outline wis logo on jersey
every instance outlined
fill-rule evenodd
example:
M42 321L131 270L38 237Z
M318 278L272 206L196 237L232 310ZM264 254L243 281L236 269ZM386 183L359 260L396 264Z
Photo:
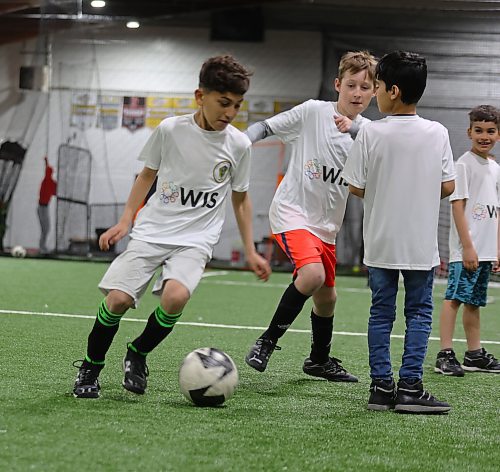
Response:
M213 171L213 175L214 179L217 183L222 183L229 176L231 167L231 163L226 160L221 162L216 165Z

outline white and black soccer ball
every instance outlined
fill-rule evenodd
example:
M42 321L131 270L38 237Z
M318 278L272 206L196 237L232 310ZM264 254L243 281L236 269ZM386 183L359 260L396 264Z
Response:
M205 348L199 348L189 353L182 362L179 372L179 378L180 390L184 396L198 406L215 406L220 405L231 397L238 383L238 372L235 364L228 354L218 349L207 347Z
M15 245L17 246L12 247L11 251L11 255L14 257L19 258L24 258L26 255L26 250L23 246L19 245Z

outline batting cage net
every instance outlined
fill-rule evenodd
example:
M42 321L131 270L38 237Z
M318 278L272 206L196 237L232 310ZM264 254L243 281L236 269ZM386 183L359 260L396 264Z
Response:
M58 177L56 223L56 253L67 253L76 246L88 244L90 229L90 215L89 198L92 157L89 150L64 144L59 147L58 154Z
M26 148L16 142L4 141L0 147L0 251L3 251L3 239L6 229L6 224L8 207L18 180L26 152Z

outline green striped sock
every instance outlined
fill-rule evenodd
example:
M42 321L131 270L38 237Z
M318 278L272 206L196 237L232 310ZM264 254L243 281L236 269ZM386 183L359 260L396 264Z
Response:
M165 328L172 328L179 319L183 312L176 314L169 314L159 305L156 309L154 313L157 321L159 325Z
M101 303L98 310L97 318L102 325L109 327L118 325L123 315L121 314L115 314L111 312L108 308L104 299Z
M150 352L167 337L180 317L182 313L174 314L169 314L159 305L150 315L144 331L129 346L135 348L135 351L145 355Z

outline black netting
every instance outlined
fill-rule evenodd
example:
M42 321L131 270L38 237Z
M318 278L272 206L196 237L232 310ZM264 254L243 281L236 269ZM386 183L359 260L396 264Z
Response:
M68 145L60 145L58 152L58 184L57 197L82 203L88 203L90 187L91 163L91 155L89 151L85 149Z
M63 253L87 254L90 250L89 242L90 224L90 208L88 203L90 187L91 165L91 155L88 150L68 145L60 145L58 153L58 177L56 223L56 252Z
M70 253L80 255L85 255L90 251L88 233L89 235L89 218L90 208L88 204L65 200L58 197L57 203L56 220L56 252L61 253Z
M117 223L126 205L122 203L111 204L92 204L90 207L90 223L89 227L90 231L89 235L90 245L90 249L92 253L99 253L98 240L101 234L110 227ZM128 237L125 237L114 246L111 247L111 253L121 253L125 248L129 239Z

